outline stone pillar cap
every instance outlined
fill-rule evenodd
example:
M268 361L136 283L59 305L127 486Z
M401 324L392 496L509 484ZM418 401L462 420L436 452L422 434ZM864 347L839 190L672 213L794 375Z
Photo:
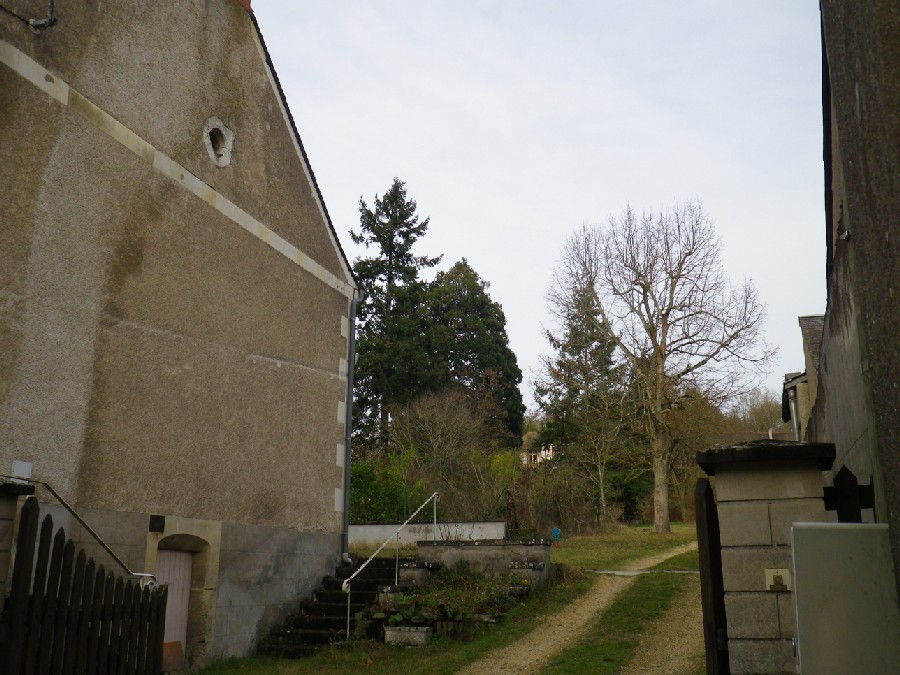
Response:
M35 494L35 489L34 485L22 482L14 481L0 480L0 495L17 496L30 496Z
M697 452L696 457L697 463L709 477L715 475L717 466L728 465L749 465L755 463L781 463L816 462L822 471L830 470L835 458L835 446L831 443L812 443L763 439L725 446L716 446L704 451Z

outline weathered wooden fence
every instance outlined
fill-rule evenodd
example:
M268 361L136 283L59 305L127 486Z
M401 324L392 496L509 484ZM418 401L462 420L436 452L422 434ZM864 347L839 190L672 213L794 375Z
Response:
M163 636L167 588L142 588L136 580L126 582L86 558L84 550L75 555L75 546L61 528L53 537L52 517L46 516L38 534L39 506L32 497L22 507L10 595L0 625L0 672L10 675L147 673L155 675L161 672Z

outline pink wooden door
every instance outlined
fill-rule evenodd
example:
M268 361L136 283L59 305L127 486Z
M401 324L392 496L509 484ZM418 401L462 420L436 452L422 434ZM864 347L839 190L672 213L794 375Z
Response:
M191 582L192 553L170 550L159 550L157 554L157 570L156 575L158 584L168 584L168 595L165 620L164 643L180 642L182 655L186 645L186 638L189 598Z

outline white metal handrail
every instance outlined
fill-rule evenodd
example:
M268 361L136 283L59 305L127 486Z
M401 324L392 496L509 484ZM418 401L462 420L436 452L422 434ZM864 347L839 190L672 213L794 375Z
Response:
M396 540L395 585L399 584L399 534L403 529L429 502L433 500L434 509L433 514L433 532L432 536L435 537L437 532L437 504L439 497L438 492L435 492L423 502L396 531L396 532L385 540L376 550L355 572L342 582L341 588L347 595L347 621L346 634L348 639L350 635L350 602L351 582L383 549L392 539Z

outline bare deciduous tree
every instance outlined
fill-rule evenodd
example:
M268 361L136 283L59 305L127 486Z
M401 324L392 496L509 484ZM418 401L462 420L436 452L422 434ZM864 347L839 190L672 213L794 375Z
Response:
M535 398L545 418L542 440L559 446L566 459L578 466L591 489L587 494L596 504L596 519L598 524L607 518L608 470L613 463L618 465L628 420L628 390L623 385L622 370L614 361L615 344L608 326L601 319L598 306L597 287L601 272L596 233L586 226L568 239L547 294L548 308L557 325L557 330L544 330L553 353L542 357L542 367L534 382Z
M781 397L770 390L760 389L754 389L739 397L733 411L747 427L747 431L757 433L771 433L782 428L786 429L790 426L782 421L782 404Z
M576 250L596 257L600 270L596 281L602 319L611 327L621 355L631 365L641 393L652 457L654 484L654 521L657 532L669 532L669 470L674 441L668 418L687 388L700 393L707 401L720 404L747 390L755 382L748 375L761 373L774 353L763 340L765 310L751 281L733 287L722 269L721 244L711 221L699 202L689 202L655 213L636 214L629 206L620 216L611 218L605 227L584 230L584 239Z

